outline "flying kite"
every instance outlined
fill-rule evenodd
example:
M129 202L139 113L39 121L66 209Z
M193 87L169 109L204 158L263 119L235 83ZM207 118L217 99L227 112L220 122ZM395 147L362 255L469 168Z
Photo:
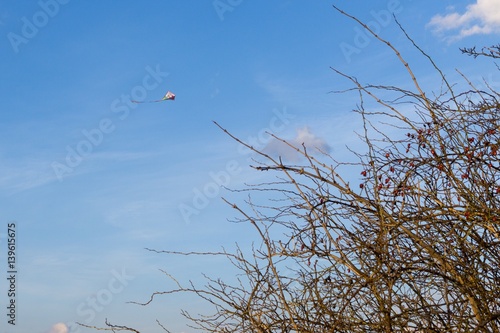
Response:
M168 100L175 100L175 94L169 91L167 91L167 92L163 98L159 100L147 101L139 101L131 100L131 102L136 103L147 103L162 102Z

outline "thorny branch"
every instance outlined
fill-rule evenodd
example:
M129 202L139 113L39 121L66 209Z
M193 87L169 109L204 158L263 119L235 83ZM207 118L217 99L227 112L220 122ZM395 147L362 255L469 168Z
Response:
M249 223L255 228L259 244L249 253L237 248L235 252L186 252L148 250L167 255L213 255L225 257L240 273L236 284L208 277L206 286L198 287L192 282L184 286L166 271L161 271L177 285L175 289L154 292L143 305L149 304L159 296L186 292L195 294L213 306L213 314L193 316L187 312L181 312L196 328L210 332L500 332L500 94L489 86L480 91L464 77L467 88L458 92L430 57L408 35L398 21L401 31L420 54L431 63L442 82L442 90L435 95L427 93L398 49L355 17L334 6L337 11L358 23L393 52L396 60L408 73L413 90L387 85L363 84L356 78L336 69L331 69L353 85L343 92L358 92L360 102L355 111L359 115L364 129L358 135L367 151L352 151L357 162L339 162L325 152L314 152L314 147L298 146L271 134L273 138L292 149L302 157L302 163L294 165L249 145L215 121L217 126L232 139L255 153L255 170L278 175L276 179L245 188L250 194L245 204L223 199L236 210L241 222ZM461 50L471 55L499 58L498 45L478 51L474 48ZM108 327L101 330L134 330L124 326L113 326L106 323ZM354 169L360 176L353 176Z

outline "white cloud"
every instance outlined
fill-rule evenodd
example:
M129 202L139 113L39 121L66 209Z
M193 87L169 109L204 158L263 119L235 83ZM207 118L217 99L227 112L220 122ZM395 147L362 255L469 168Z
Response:
M329 152L330 148L326 142L322 139L317 137L312 133L310 131L308 127L305 127L301 129L298 129L296 138L294 140L298 146L304 144L306 147L315 148L325 152Z
M302 150L303 143L310 154L319 151L328 153L330 151L330 147L323 139L316 136L312 133L308 127L305 127L298 129L295 138L286 141L291 145ZM264 149L265 152L270 154L279 156L290 161L296 161L300 158L300 154L294 149L279 140L273 138Z
M443 35L447 32L455 30L459 31L453 35L444 38L450 42L456 41L465 37L478 34L487 34L500 32L500 4L499 0L477 0L476 3L467 6L465 11L462 15L451 8L451 12L445 15L435 15L428 24L437 34Z
M47 333L68 333L69 331L67 326L63 323L57 323L53 325L50 330L47 331Z

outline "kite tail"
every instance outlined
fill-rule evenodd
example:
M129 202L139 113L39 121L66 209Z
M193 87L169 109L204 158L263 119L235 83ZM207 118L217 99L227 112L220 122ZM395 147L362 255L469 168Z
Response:
M161 102L162 100L145 101L140 102L142 101L131 100L132 103L140 104L143 103L148 103Z

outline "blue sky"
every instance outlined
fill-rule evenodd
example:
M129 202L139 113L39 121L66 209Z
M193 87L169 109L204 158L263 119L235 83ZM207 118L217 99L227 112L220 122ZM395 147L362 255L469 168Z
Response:
M6 274L7 224L15 222L17 234L16 326L9 325L2 312L0 329L9 332L62 333L87 331L72 325L73 321L100 326L105 318L150 332L160 331L156 317L175 332L188 332L179 313L181 308L203 311L203 305L194 297L164 297L146 308L125 302L146 300L151 292L173 287L158 269L165 269L182 280L201 281L200 272L231 278L231 268L221 259L164 256L145 251L144 247L184 251L204 251L234 248L235 241L246 247L257 237L250 227L226 221L236 215L219 197L235 198L219 185L240 188L262 176L248 167L252 156L220 131L211 121L216 121L236 135L276 154L287 155L270 141L265 129L293 141L324 147L340 158L347 157L345 145L358 146L354 133L360 121L350 110L357 104L353 97L328 93L350 86L330 70L330 66L357 76L363 82L407 85L409 80L390 52L353 22L332 9L332 3L370 24L398 46L429 92L440 87L432 68L402 36L393 19L385 14L393 10L410 35L454 81L459 82L458 67L478 85L483 77L494 87L499 88L500 76L489 61L462 56L457 48L497 44L500 30L499 0L457 1L422 1L396 0L310 1L218 0L193 3L185 1L107 1L45 0L18 2L3 2L0 6L1 51L0 186L0 256L2 272ZM176 101L146 104L130 104L130 98L148 100L161 98L168 89L176 94ZM0 294L7 294L8 285L0 282ZM2 295L1 307L5 313L7 299Z

